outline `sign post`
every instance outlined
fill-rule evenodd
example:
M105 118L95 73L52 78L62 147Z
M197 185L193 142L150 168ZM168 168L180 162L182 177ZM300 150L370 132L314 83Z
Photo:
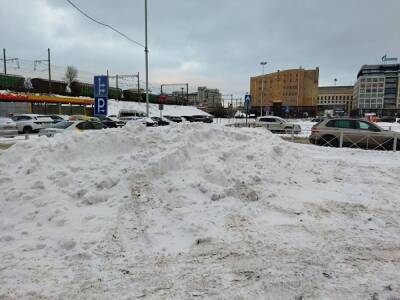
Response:
M247 94L245 96L246 112L246 127L248 127L248 115L249 105L251 101L251 95Z
M103 75L101 76L94 76L94 96L95 100L94 115L106 116L108 112L108 92L109 86L108 77Z
M159 97L159 106L160 114L160 118L162 118L162 111L164 110L164 106L163 102L167 99L167 96L162 94Z

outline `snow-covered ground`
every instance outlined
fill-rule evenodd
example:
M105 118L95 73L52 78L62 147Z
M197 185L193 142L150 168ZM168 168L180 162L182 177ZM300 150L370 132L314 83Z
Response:
M199 109L194 106L170 105L164 105L163 115L178 116L206 115L210 115L209 114ZM146 104L142 102L131 102L112 100L108 100L108 110L109 108L108 115L118 115L118 112L122 109L130 109L137 110L142 112L146 112ZM149 112L150 116L160 116L159 106L158 104L149 104Z
M0 299L395 299L400 297L400 200L398 184L400 180L400 153L323 148L286 142L263 129L233 128L217 125L185 123L161 128L145 128L135 123L124 128L93 132L61 134L51 139L41 138L23 141L0 153Z

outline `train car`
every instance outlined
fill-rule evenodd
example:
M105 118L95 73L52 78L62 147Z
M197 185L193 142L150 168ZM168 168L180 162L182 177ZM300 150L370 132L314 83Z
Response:
M25 89L25 78L21 76L16 75L0 74L0 90L22 91L26 90Z
M119 88L109 87L109 92L108 97L111 99L121 99L122 97L122 89Z
M140 95L142 94L138 94L137 91L133 92L135 91L127 90L123 90L123 100L126 101L133 101L138 102L138 101L142 102L144 98Z
M33 88L33 92L36 93L50 93L49 88L49 81L45 79L37 78L33 78L30 80ZM67 83L63 81L58 81L52 80L51 83L51 93L54 94L62 95L66 95L67 93L66 94Z
M84 83L78 82L72 82L70 87L71 89L71 94L72 96L76 96L93 97L94 95L93 84Z

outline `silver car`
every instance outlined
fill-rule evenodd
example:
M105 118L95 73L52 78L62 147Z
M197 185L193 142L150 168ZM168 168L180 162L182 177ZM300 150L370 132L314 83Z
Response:
M0 117L0 137L13 137L18 135L18 132L16 123L12 120L8 118Z
M275 116L263 116L265 117L261 117L257 118L256 122L256 126L259 127L264 127L271 131L273 133L290 133L295 132L293 133L298 134L302 131L300 125L291 123L282 118Z

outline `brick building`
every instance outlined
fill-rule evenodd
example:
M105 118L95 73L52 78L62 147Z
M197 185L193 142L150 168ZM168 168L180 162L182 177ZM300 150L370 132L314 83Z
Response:
M267 113L284 116L302 116L305 114L310 116L316 114L316 108L318 93L319 69L318 67L314 70L306 70L301 68L281 71L269 74L251 77L250 82L250 89L252 97L251 110L258 115L260 115L260 106L263 106L263 115ZM264 83L264 93L262 97L262 89Z
M331 111L335 115L347 115L350 113L353 96L353 86L327 86L323 87L319 87L319 94L317 98L317 109L319 113L323 113L327 111Z

